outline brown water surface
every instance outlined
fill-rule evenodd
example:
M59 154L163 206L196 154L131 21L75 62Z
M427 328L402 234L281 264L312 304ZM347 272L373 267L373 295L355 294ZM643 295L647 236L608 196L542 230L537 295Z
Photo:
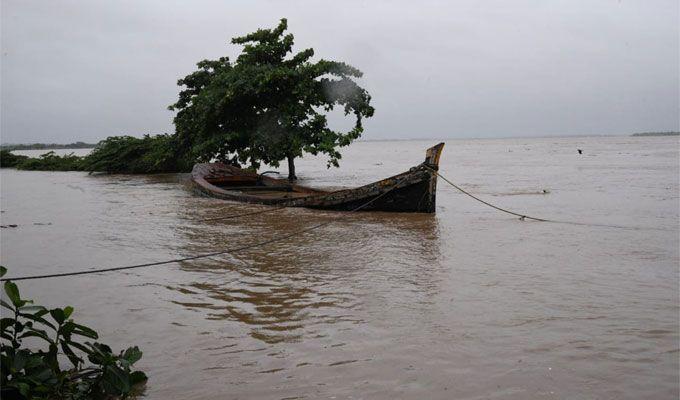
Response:
M497 205L537 216L585 223L577 225L520 221L477 203L439 181L437 214L345 213L346 220L295 238L231 255L125 272L21 282L24 294L48 305L75 305L75 317L103 332L103 340L119 347L137 343L145 353L140 365L149 375L147 399L301 398L432 399L677 399L679 394L679 268L679 139L621 137L481 140L448 140L440 170L446 177ZM344 214L292 208L235 220L201 222L206 218L257 210L262 207L233 203L193 195L182 176L91 176L81 173L53 173L1 170L1 223L19 225L1 230L1 260L13 276L60 272L142 263L217 251L279 236ZM420 162L432 141L358 142L346 150L341 169L326 170L324 159L307 158L297 165L304 184L323 186L355 186L394 174Z

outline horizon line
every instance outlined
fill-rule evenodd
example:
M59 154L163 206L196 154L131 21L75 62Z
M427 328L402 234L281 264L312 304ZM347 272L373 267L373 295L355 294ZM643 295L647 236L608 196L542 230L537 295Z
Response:
M406 137L386 138L358 138L355 142L403 141L430 140L473 140L496 139L518 139L541 138L559 138L582 137L629 137L637 134L648 133L656 133L661 134L663 133L680 134L680 131L668 130L670 131L649 131L643 132L621 133L587 134L542 134L514 136L462 136L456 137L450 136L446 137L440 136L423 137L419 138L414 137L410 138ZM66 143L48 142L34 142L8 143L0 142L0 146L27 145L45 144L46 145L62 145L79 143L90 144L96 144L105 139L100 139L93 143L88 142L81 139Z

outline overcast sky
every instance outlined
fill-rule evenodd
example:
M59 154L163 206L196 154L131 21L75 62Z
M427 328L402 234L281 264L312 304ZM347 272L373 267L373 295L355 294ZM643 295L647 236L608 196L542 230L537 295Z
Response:
M264 27L274 27L283 16L289 19L289 30L296 36L296 50L313 47L318 57L348 62L366 73L360 83L372 93L376 115L365 124L364 139L531 136L581 134L624 134L642 131L679 130L679 9L677 0L497 1L167 1L61 1L1 0L1 139L2 143L96 141L111 135L173 132L172 113L165 108L175 101L178 91L176 80L193 71L196 61L228 55L233 58L241 49L229 43L231 38Z

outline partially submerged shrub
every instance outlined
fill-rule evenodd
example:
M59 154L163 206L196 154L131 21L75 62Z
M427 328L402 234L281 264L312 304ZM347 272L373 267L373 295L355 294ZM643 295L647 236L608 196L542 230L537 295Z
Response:
M78 171L83 170L83 157L76 156L72 153L61 156L57 155L54 151L50 151L37 158L27 158L17 163L17 169L26 170L55 171Z
M15 167L21 170L59 171L80 171L135 174L187 172L191 170L193 163L185 157L179 156L176 150L175 136L166 134L152 136L146 135L141 138L129 136L118 136L110 137L100 142L89 155L81 157L71 154L60 156L51 151L36 158L15 155L6 150L2 150L0 163L2 167Z
M76 323L70 317L74 310L70 307L48 309L21 298L17 285L8 280L3 286L9 302L1 301L1 306L6 309L0 321L1 396L3 400L20 399L69 399L73 400L88 399L109 399L116 396L125 398L132 393L134 386L147 380L146 375L140 371L132 371L132 365L142 357L142 353L135 345L115 355L107 344L76 340L80 338L98 340L98 334L90 328ZM41 342L47 348L33 349L23 344L26 339ZM59 360L67 360L71 364L65 368ZM6 269L0 266L0 277L6 273Z
M90 154L84 158L84 169L90 171L117 173L151 173L174 172L183 172L191 170L191 164L185 161L182 157L178 157L175 148L175 137L167 134L153 136L145 135L141 138L129 136L118 136L110 137L100 142Z
M0 150L0 168L10 168L15 167L21 162L29 158L29 157L22 155L18 155L14 154L9 150Z

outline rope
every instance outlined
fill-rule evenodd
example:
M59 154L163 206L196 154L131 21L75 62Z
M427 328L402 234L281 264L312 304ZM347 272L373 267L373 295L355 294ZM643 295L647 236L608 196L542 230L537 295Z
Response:
M520 220L528 219L537 221L544 222L582 226L590 226L612 228L620 229L641 230L641 229L648 230L669 231L673 230L663 228L651 227L643 227L627 226L606 224L588 223L547 219L534 217L518 213L498 207L479 198L466 191L443 176L436 170L433 169L428 166L424 166L436 174L440 178L452 186L466 195L488 206L503 212L520 217Z
M521 220L528 219L543 222L559 222L557 221L552 221L547 219L539 218L517 213L512 211L501 208L485 201L477 197L466 191L443 176L436 170L427 166L425 167L432 171L440 178L452 186L466 195L488 206L503 212L520 217Z
M212 257L229 253L234 253L277 242L294 236L299 234L303 234L330 224L337 221L344 219L346 215L334 219L292 232L288 234L252 244L220 251L188 257L156 262L133 265L129 266L95 269L71 272L49 274L17 277L15 278L0 278L0 282L7 281L34 280L39 279L72 276L136 269L194 260L199 259ZM400 186L397 184L386 191L363 204L353 209L349 210L350 213L358 211L366 207L384 196Z

